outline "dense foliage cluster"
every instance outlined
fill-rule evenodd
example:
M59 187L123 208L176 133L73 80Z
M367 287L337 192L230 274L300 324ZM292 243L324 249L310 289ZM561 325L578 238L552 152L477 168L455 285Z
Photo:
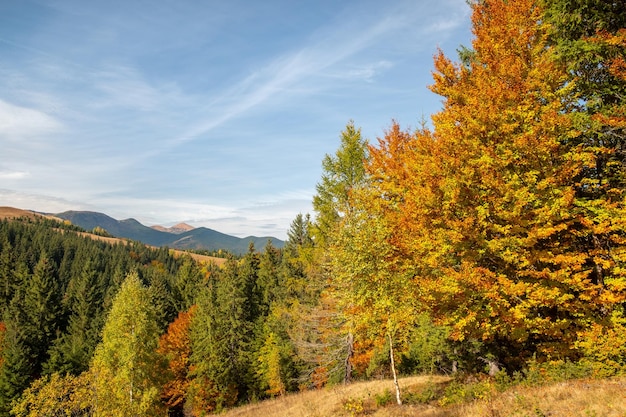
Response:
M580 362L600 376L626 371L626 150L626 15L620 2L593 0L483 0L472 3L473 44L461 49L458 63L439 52L435 57L433 91L443 97L443 109L417 130L403 130L395 121L376 144L369 144L351 121L342 132L338 152L323 159L323 174L312 203L317 216L299 215L293 220L284 249L268 245L259 252L252 244L244 257L231 257L223 266L200 264L187 256L175 257L166 249L151 249L137 243L110 244L84 236L71 226L47 220L0 221L0 416L70 415L121 416L201 416L245 402L362 378L422 372L516 372L546 362Z

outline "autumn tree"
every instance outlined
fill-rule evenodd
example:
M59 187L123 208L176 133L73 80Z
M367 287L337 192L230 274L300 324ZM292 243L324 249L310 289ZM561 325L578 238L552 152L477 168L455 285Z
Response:
M87 372L78 376L68 375L62 376L57 373L37 379L24 391L18 400L14 402L11 411L11 415L19 417L62 416L70 416L74 417L91 415L92 410L91 379Z
M161 415L160 397L161 385L165 368L163 358L157 352L159 333L157 318L148 288L144 287L137 273L133 272L128 275L115 298L103 330L102 341L96 349L91 368L91 372L94 379L95 416L138 416Z
M538 352L543 357L576 357L575 344L577 334L623 299L621 270L616 267L610 285L599 283L593 272L593 262L602 259L578 245L581 238L600 222L581 213L576 197L577 179L592 155L569 141L577 132L569 114L577 102L574 83L547 43L548 31L540 6L532 0L511 2L494 0L474 3L472 20L475 37L470 54L458 65L440 53L436 56L433 91L444 97L444 109L433 117L434 132L423 129L401 140L384 140L372 155L374 178L384 217L391 228L388 240L399 253L394 258L415 277L418 296L442 323L452 325L452 337L457 341L483 344L473 355L495 367L503 363L514 367L523 365L517 361ZM609 219L619 231L621 215ZM613 251L616 266L621 250ZM619 204L612 209L615 215L621 210ZM614 235L617 249L620 235Z
M578 95L578 100L571 114L577 131L569 140L570 146L578 148L580 153L586 156L583 167L575 178L576 204L578 216L586 221L575 244L587 253L586 263L591 270L592 280L601 286L604 295L608 289L612 297L616 296L616 289L624 285L620 265L623 261L624 229L624 191L626 184L626 153L624 146L626 135L626 29L626 16L621 3L595 0L576 0L568 2L559 0L545 3L547 21L551 24L550 41L575 82L574 86ZM616 341L626 344L623 306L608 314L609 306L604 304L605 312L584 336L581 345L586 354L597 358L606 357L605 347Z
M190 325L196 308L194 304L188 311L181 312L178 316L168 327L167 332L160 337L159 342L158 353L167 359L169 374L168 380L164 385L161 395L164 400L170 416L184 416L184 408L190 381L189 373L190 369L191 343L190 334Z
M354 189L350 197L352 208L340 223L337 234L332 246L331 266L334 289L337 293L341 308L352 320L357 331L357 337L370 343L370 349L379 350L386 349L388 353L388 364L395 383L397 403L401 403L396 369L397 365L396 356L399 346L406 346L408 334L418 316L418 300L411 271L406 269L401 261L403 256L393 244L395 231L389 217L385 217L387 205L391 196L388 190L378 187L381 179L377 170L377 158L376 149L372 148L370 152L371 158L367 165L369 181L359 188ZM402 143L410 140L410 133L401 131L398 124L394 123L381 143Z

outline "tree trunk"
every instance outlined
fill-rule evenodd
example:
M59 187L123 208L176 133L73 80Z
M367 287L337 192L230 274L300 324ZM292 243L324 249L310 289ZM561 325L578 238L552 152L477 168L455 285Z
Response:
M396 370L395 365L394 353L393 348L393 343L391 333L388 333L389 342L390 350L390 361L393 378L395 387L397 404L402 406L402 402L400 392L400 388L398 382Z
M354 344L353 336L351 332L349 332L346 341L348 351L345 359L344 370L345 368L344 380L344 384L347 384L351 382L352 366L351 361L354 353L353 342Z

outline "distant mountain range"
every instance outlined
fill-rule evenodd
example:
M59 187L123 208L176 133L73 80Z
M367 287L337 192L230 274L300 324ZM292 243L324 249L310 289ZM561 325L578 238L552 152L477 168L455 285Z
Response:
M117 220L103 213L84 211L67 211L62 213L54 214L54 216L68 221L90 232L97 227L104 229L112 236L134 240L153 246L165 246L175 249L189 249L214 251L222 249L237 254L243 254L247 252L251 241L257 250L262 250L270 240L273 246L279 248L285 244L282 240L272 237L258 237L252 236L240 238L222 233L203 227L194 228L189 225L182 223L169 228L158 226L149 227L142 224L133 218L122 220Z

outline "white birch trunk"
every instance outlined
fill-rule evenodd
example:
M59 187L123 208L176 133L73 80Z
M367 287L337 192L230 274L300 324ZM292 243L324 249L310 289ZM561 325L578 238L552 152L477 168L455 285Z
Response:
M402 403L399 384L398 383L397 375L395 365L394 353L393 348L393 342L392 338L391 333L388 333L389 342L390 348L390 359L391 367L393 378L396 394L397 405L402 405Z

